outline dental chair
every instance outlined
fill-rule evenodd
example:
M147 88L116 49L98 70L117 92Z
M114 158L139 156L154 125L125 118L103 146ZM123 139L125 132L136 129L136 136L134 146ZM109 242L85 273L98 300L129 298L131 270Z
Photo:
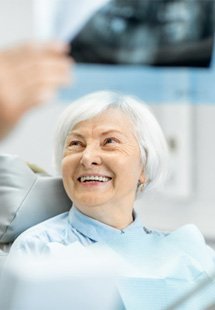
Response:
M40 175L32 171L32 170L23 160L16 156L7 154L5 155L0 155L0 274L11 245L16 238L24 231L30 227L51 217L69 210L72 204L64 190L61 178Z

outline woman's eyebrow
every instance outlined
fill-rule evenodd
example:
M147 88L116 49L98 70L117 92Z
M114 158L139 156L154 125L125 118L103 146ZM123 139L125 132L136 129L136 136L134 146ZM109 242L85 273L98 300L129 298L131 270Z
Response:
M101 136L107 136L105 135L115 134L125 137L125 136L122 131L121 131L117 129L109 129L105 130L104 128L104 132L101 128L100 132ZM72 137L78 138L82 138L83 139L84 137L85 136L80 133L75 131L72 131L68 134L67 139L70 139Z
M116 129L109 129L111 130L107 130L103 132L102 131L102 135L114 134L118 134L124 136L123 132L120 131Z
M73 131L68 134L67 139L72 137L83 138L83 134L82 136L80 133Z
M117 129L110 129L103 131L101 129L101 135L105 136L109 134L112 134L116 133L122 135L124 135L123 132ZM72 136L79 137L77 138L81 138L85 137L81 134L75 131L71 131L68 135L68 138Z

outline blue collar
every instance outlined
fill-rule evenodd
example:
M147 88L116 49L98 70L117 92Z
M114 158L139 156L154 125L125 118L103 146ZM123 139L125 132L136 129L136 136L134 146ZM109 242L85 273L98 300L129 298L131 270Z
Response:
M143 231L144 230L142 222L140 218L136 212L134 212L134 220L132 223L122 230L112 227L96 220L87 216L80 212L77 208L73 206L69 212L69 221L70 225L82 234L88 238L97 242L99 241L102 242L110 240L115 238L123 234L128 234L131 232L133 233L138 231L139 230Z

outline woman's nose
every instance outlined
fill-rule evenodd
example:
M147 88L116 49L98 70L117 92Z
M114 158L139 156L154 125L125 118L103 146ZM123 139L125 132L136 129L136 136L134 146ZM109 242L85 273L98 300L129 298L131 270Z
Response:
M102 162L101 155L98 149L94 146L87 146L84 151L81 158L81 163L85 168L89 168L93 165L100 165Z

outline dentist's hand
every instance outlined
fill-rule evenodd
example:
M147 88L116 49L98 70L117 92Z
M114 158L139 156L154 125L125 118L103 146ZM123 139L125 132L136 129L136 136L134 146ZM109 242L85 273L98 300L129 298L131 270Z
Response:
M52 98L59 87L64 86L71 83L71 66L72 62L71 58L67 56L67 46L58 42L50 42L52 43L40 44L32 43L13 48L0 52L0 139L2 138L10 131L23 115L26 112L33 107L46 102Z

